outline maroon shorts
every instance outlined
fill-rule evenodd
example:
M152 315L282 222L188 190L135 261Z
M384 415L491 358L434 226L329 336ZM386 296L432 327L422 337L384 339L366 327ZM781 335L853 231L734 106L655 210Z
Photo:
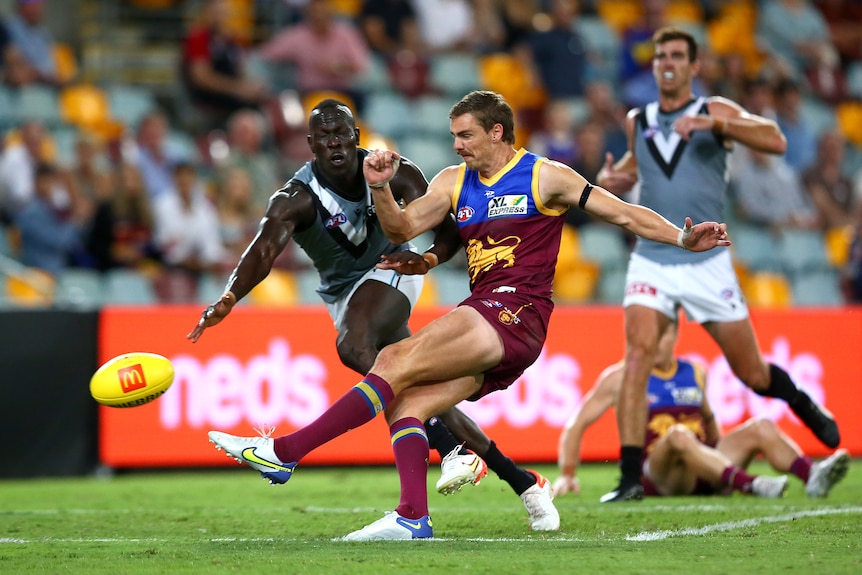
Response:
M692 492L686 495L714 495L718 492L710 483L705 480L698 478ZM649 479L645 476L643 476L641 482L644 488L644 496L661 496L663 495Z
M505 389L517 380L525 370L538 358L546 339L548 324L553 305L550 299L515 293L494 293L482 295L473 294L458 305L474 308L495 328L502 340L504 351L503 358L500 364L484 373L484 382L480 390L467 400L474 401L494 391Z

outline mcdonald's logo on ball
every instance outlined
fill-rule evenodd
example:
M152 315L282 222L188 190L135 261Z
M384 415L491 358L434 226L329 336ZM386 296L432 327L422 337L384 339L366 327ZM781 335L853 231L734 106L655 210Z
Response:
M157 354L144 352L134 352L118 356L105 363L95 372L90 381L90 391L92 396L98 403L112 407L134 407L151 402L163 394L172 384L174 377L174 367L166 357Z

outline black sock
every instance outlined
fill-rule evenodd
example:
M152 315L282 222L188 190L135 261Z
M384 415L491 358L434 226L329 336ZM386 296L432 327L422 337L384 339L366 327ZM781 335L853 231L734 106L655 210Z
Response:
M628 484L640 483L642 471L642 458L643 448L639 446L623 445L621 449L620 470L621 468L621 484L630 485Z
M494 441L491 441L488 451L482 456L489 468L495 472L502 480L506 481L519 496L536 482L536 477L524 469L519 467L509 458L500 452Z
M764 390L753 390L759 395L767 397L779 398L785 401L789 404L793 403L799 393L798 389L786 372L775 364L769 364L770 380L769 386Z
M430 448L434 449L440 454L441 458L444 457L461 444L455 438L450 431L440 419L435 416L427 420L424 425ZM466 453L466 451L462 446L461 453Z

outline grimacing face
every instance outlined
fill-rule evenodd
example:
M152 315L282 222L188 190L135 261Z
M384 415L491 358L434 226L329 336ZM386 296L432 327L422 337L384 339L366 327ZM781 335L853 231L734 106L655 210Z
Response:
M355 127L353 116L346 107L336 106L314 111L310 119L308 141L311 150L321 167L326 171L334 173L345 172L355 168L358 140L358 131Z
M491 132L487 132L476 120L472 114L466 113L450 119L450 130L454 138L453 148L464 161L469 169L480 171L488 165L492 140Z

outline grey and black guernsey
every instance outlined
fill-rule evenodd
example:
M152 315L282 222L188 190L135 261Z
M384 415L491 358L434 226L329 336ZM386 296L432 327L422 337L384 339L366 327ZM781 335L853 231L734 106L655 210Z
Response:
M727 163L728 152L722 139L709 131L693 131L688 142L673 130L674 121L685 115L708 114L706 99L702 97L693 100L679 109L665 112L660 110L657 102L648 103L635 117L634 150L637 162L640 187L640 204L650 208L682 228L687 215L696 223L707 221L723 222L725 198L728 184ZM699 262L718 255L721 251L689 252L674 246L638 237L634 252L659 264L678 264Z
M381 255L412 248L412 244L393 245L385 236L377 218L374 214L370 193L366 186L366 192L361 200L356 201L348 200L335 192L317 170L314 162L310 161L297 171L288 183L296 182L311 194L317 211L317 217L312 225L294 232L293 238L311 259L320 277L320 284L316 291L326 303L332 303L348 292L355 283L379 262ZM360 149L360 165L368 151Z

